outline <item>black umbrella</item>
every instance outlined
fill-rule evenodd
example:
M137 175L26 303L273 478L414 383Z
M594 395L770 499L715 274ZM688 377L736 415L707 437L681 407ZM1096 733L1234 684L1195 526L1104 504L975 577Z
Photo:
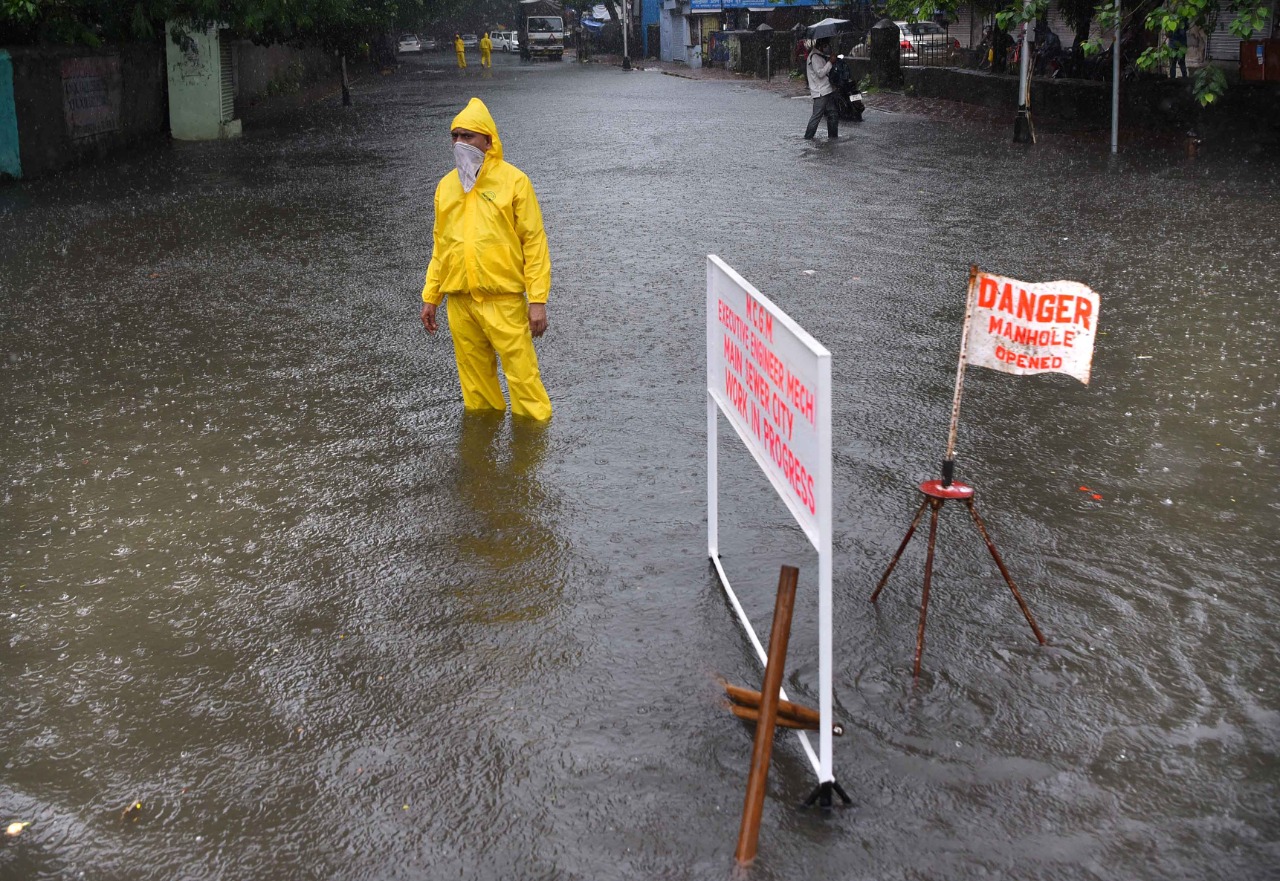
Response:
M821 39L852 31L852 23L848 20L833 18L827 18L817 23L809 26L806 31L808 37L812 39Z

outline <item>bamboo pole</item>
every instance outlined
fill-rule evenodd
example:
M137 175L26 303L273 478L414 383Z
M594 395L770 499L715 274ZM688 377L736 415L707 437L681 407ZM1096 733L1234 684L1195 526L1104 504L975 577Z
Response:
M751 763L736 856L739 865L750 863L757 853L759 831L775 729L778 717L778 697L782 682L799 570L788 565L781 568L759 711L759 719L755 733Z
M785 700L779 699L778 704L778 715L783 716L789 716L799 721L812 722L816 727L820 722L820 714L817 710ZM745 688L724 683L724 688L728 696L734 703L745 707L758 709L761 702L761 693Z
M816 731L820 728L818 721L803 720L793 716L779 715L776 718L776 725L790 729ZM730 704L729 709L734 716L745 721L759 722L760 713L757 708L735 704Z

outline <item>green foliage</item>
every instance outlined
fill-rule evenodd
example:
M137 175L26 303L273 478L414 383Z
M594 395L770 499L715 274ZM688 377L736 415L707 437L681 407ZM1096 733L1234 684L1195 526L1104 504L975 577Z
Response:
M1225 92L1227 87L1225 75L1221 69L1213 66L1207 66L1196 71L1192 79L1193 95L1201 106L1208 106L1215 102L1219 96Z
M305 74L305 68L301 62L295 61L277 73L268 83L265 91L266 95L271 96L289 95L297 93L301 88Z
M1048 0L1030 0L1030 2L1011 6L995 15L996 24L999 29L1007 32L1011 32L1020 25L1025 24L1030 25L1047 13Z
M1222 8L1216 0L1166 0L1165 4L1144 13L1142 5L1131 15L1117 16L1114 5L1104 4L1096 7L1097 19L1103 30L1116 34L1118 25L1121 33L1131 26L1133 18L1141 15L1143 27L1148 31L1168 36L1197 26L1207 33L1213 32L1220 7L1237 16L1230 26L1231 32L1243 41L1266 28L1269 0L1229 0ZM1209 65L1197 71L1192 80L1193 95L1201 106L1209 106L1219 99L1228 88L1223 70ZM1186 55L1186 45L1162 40L1158 46L1145 49L1134 62L1140 71L1155 71L1166 69L1170 63ZM1091 41L1083 46L1087 54L1093 54L1101 50L1099 41Z
M433 7L449 0L0 0L0 26L16 36L15 42L88 44L154 39L163 32L165 21L189 22L192 27L203 28L217 22L230 28L236 35L263 43L278 42L296 45L318 45L326 49L351 50L370 35L397 29L414 29L427 14L429 2Z
M1095 15L1094 8L1096 0L1059 0L1059 7L1066 22L1079 34L1087 34L1091 23Z
M9 20L18 23L30 22L36 20L38 11L38 4L33 0L0 0L0 21Z

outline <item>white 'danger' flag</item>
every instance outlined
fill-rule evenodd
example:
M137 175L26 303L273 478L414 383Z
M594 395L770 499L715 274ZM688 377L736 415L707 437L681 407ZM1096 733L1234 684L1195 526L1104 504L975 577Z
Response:
M1018 375L1052 372L1065 373L1088 385L1099 309L1099 296L1083 284L1069 280L1032 284L979 271L974 276L970 296L972 305L966 363Z

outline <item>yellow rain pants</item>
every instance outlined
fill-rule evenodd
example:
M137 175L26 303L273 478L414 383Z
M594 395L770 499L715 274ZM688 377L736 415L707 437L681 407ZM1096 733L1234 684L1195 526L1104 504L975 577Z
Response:
M454 294L447 297L447 311L465 409L473 410L488 409L505 410L506 404L498 381L496 356L500 359L507 382L513 414L541 421L550 420L551 403L542 381L530 330L527 303L523 295L513 294L475 298L465 294Z

